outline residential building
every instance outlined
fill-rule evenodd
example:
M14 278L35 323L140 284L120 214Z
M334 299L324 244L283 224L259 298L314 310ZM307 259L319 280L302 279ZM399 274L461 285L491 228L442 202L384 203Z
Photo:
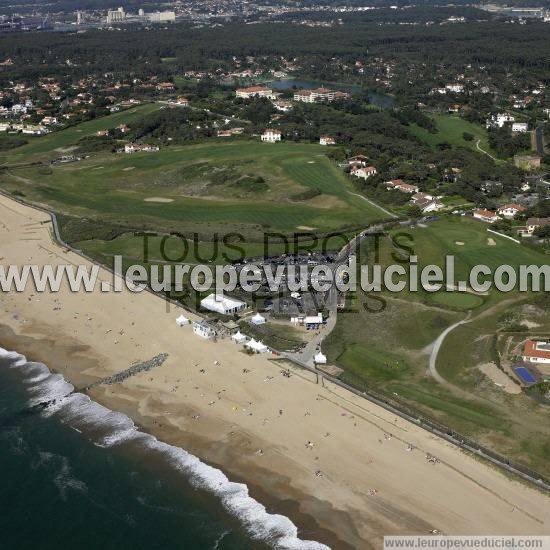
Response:
M550 225L550 218L529 218L526 223L526 231L528 235L533 235L534 231L539 228Z
M138 152L155 152L159 151L159 147L154 145L144 144L126 144L124 147L124 152L128 154Z
M506 204L500 207L497 211L498 214L503 217L508 219L512 219L518 214L525 211L525 207L514 203Z
M318 89L306 90L299 90L295 92L293 97L295 101L310 103L320 102L323 101L330 102L340 100L348 99L351 95L345 92L335 91L325 88L316 88Z
M525 170L530 170L540 168L541 158L537 156L523 155L514 155L514 162L515 166L521 168Z
M473 217L487 223L493 223L500 219L498 215L494 212L484 209L476 209L473 213Z
M367 166L368 164L368 157L367 157L363 155L355 155L357 156L350 157L347 162L351 166Z
M293 106L293 105L290 101L280 100L275 100L273 103L274 107L279 111L284 112L288 112L292 110Z
M501 128L507 123L513 123L515 120L514 116L506 113L500 113L495 115L494 115L486 121L486 127L488 128L493 127L497 127Z
M169 82L161 82L163 83L158 83L155 88L159 91L174 91L175 87L173 83Z
M264 97L270 99L276 99L276 95L273 90L267 87L263 86L251 86L253 87L240 88L236 90L236 97L247 99L255 97Z
M335 139L333 137L324 135L325 136L320 136L319 144L322 145L335 145L336 143Z
M411 199L410 203L421 208L423 213L428 213L438 211L444 208L444 204L439 200L430 195L425 193L419 192L414 195Z
M360 178L365 179L365 180L377 173L375 166L353 166L350 172L351 175Z
M261 141L265 142L274 143L280 141L281 141L282 137L281 131L280 130L272 129L265 129L261 136Z
M524 345L522 360L530 363L537 363L550 364L550 342L542 340L527 340Z
M461 84L447 84L445 87L446 90L450 92L457 93L462 93L464 90L464 86Z
M400 179L390 180L385 183L388 190L395 189L405 193L419 193L419 189L416 185L409 184Z
M175 103L182 106L187 106L189 105L189 101L186 97L182 96L181 96L177 98Z
M512 126L512 132L515 133L526 133L528 130L528 123L513 123Z

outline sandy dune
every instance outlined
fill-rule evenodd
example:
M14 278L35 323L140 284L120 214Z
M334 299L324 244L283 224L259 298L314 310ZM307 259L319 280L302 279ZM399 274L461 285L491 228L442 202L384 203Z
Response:
M180 312L149 293L112 292L72 293L67 289L57 294L28 291L1 295L0 321L26 340L35 342L29 349L80 388L94 379L128 368L134 361L143 361L165 351L170 356L162 366L117 385L93 389L92 397L114 409L128 413L146 430L171 443L181 445L207 461L221 466L227 474L246 480L260 500L269 501L273 510L288 514L297 525L307 528L306 538L319 540L340 548L379 548L382 534L428 534L432 528L450 534L550 534L550 498L507 477L412 424L338 388L320 386L307 375L297 371L289 379L280 375L280 368L266 357L243 355L241 347L228 341L207 342L194 335L190 327L178 328L174 322ZM90 264L51 242L49 216L0 197L0 256L3 264ZM426 452L440 459L436 465L426 460ZM101 270L101 279L111 284L111 274Z

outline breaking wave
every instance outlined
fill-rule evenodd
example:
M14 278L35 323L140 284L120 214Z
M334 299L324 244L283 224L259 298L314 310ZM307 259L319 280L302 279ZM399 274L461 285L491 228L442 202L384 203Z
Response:
M42 414L49 416L57 415L63 423L74 429L84 430L96 445L108 448L123 445L130 442L162 457L177 471L183 473L193 487L206 491L219 499L226 511L238 519L251 537L264 542L277 549L286 550L328 550L327 546L315 541L302 540L298 536L298 529L290 519L282 515L269 513L263 505L250 496L247 485L230 481L222 471L206 464L197 457L180 448L161 442L151 435L139 431L130 418L122 413L115 412L93 401L86 395L74 392L74 387L59 374L52 374L44 363L27 362L24 356L0 348L0 358L10 360L9 368L18 368L22 374L31 407L40 405L44 407ZM59 488L84 489L80 486L75 487L67 473L59 477Z

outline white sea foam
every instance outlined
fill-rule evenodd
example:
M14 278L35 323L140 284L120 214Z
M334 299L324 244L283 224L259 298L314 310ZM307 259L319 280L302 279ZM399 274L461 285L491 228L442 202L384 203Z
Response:
M139 431L130 418L123 414L115 412L91 400L87 395L73 392L75 388L59 374L50 374L45 364L21 362L22 355L0 349L0 357L15 360L19 367L28 370L29 376L25 381L34 383L27 388L31 395L30 404L50 402L42 414L50 416L58 413L61 420L72 427L79 426L90 430L99 428L108 431L108 435L103 435L95 444L104 447L118 446L131 441L159 453L178 471L182 472L193 486L217 496L226 510L240 521L252 538L266 542L274 548L282 550L327 550L328 546L314 541L303 540L298 537L298 529L288 517L281 515L268 513L263 505L250 496L247 485L230 481L222 471L204 463L197 457L180 448L159 441L153 436ZM61 476L60 480L67 481L67 476Z

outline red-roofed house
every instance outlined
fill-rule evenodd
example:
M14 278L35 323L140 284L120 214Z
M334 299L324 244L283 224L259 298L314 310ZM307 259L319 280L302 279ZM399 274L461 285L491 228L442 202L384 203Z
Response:
M336 143L335 139L333 137L324 135L322 136L320 136L319 144L322 145L335 145Z
M242 88L236 89L236 97L248 99L254 97L264 97L275 100L276 96L271 89L264 86L251 86L253 87Z
M418 193L419 189L417 186L409 184L400 179L392 180L386 182L386 189L396 189L402 192L409 193Z
M364 166L366 167L353 166L350 172L352 176L358 177L363 179L367 179L373 175L377 173L375 166Z
M550 364L550 342L546 341L527 340L524 345L523 355L523 359L525 362L536 363L541 363Z
M489 223L493 223L500 219L498 215L494 212L484 209L476 209L473 213L473 217L482 221Z

